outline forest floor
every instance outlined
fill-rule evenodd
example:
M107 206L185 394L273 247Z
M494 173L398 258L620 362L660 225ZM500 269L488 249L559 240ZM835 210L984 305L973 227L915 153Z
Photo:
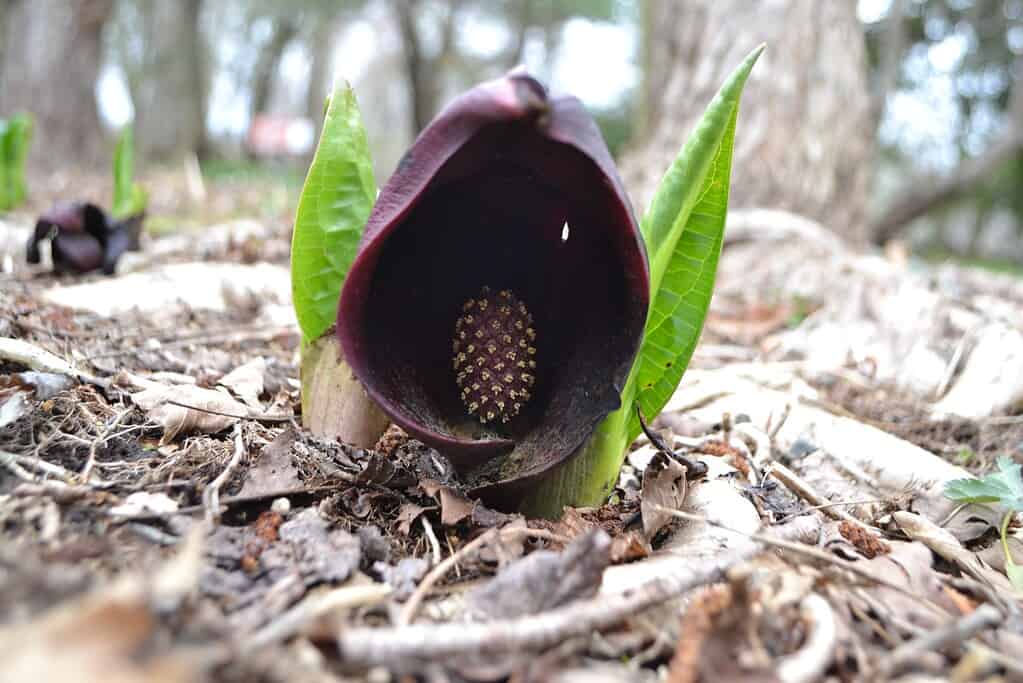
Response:
M125 258L117 276L58 277L24 263L24 244L36 205L0 223L0 679L101 681L574 680L1023 680L1023 593L1010 583L998 530L1004 512L991 505L958 505L943 494L949 481L990 471L999 455L1023 462L1023 283L1010 277L915 263L896 251L865 256L845 251L820 233L753 242L740 232L723 256L718 293L691 368L653 429L665 444L634 443L614 495L603 508L567 509L559 520L536 520L489 509L464 495L443 456L392 428L372 450L321 440L302 430L299 388L299 335L290 306L287 262L292 184L237 189L211 182L188 220L159 219L142 252ZM684 486L679 454L705 462L708 476ZM1023 564L1023 529L1011 522L1006 548ZM170 191L155 205L174 206Z

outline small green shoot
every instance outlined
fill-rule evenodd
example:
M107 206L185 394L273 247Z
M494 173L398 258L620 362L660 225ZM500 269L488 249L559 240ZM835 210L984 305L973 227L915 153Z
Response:
M367 140L354 92L349 85L345 84L331 95L328 101L320 139L299 200L293 233L291 270L293 301L304 344L308 344L319 338L334 324L341 287L353 259L377 192Z
M975 456L974 452L969 446L965 446L958 451L955 457L957 462L961 465L965 465L972 461Z
M27 191L25 167L33 130L32 118L27 114L19 114L7 120L0 119L0 212L14 208L26 199Z
M133 182L134 163L133 129L130 124L124 127L116 145L113 161L113 171L114 189L112 213L114 218L120 219L139 214L145 211L148 201L148 196L144 189L138 184Z
M1023 511L1023 467L1005 455L997 459L997 470L977 479L959 479L948 482L945 489L945 495L952 500L962 503L994 504L1005 513L1000 528L1001 539L1006 558L1006 573L1012 584L1018 590L1023 591L1023 566L1015 563L1009 549L1008 540L1008 526L1015 514Z

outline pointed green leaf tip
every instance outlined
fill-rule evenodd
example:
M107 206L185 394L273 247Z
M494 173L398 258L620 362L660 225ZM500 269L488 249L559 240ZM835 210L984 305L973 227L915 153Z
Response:
M726 221L734 137L742 90L755 63L765 48L761 45L748 55L729 77L705 111L680 153L661 181L641 226L650 253L652 298L643 344L634 368L636 399L644 415L652 420L661 410L677 387L698 341L711 299ZM629 416L628 442L641 432L634 409Z
M335 320L340 289L353 259L377 192L367 140L353 89L346 83L328 98L321 136L299 200L293 235L291 265L293 302L304 343L311 342L328 330Z

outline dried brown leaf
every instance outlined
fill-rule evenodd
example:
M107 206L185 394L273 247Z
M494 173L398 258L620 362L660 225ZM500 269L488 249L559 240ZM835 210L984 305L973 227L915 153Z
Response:
M641 510L644 534L648 542L673 519L670 511L681 509L686 497L687 488L686 477L686 468L663 452L658 452L651 460L644 473L643 484L641 495Z
M962 570L1000 592L1007 594L1018 594L1004 574L992 568L975 553L967 549L949 532L922 516L903 511L893 513L893 518L899 526L909 537L918 541L943 558L958 565Z
M411 530L411 526L415 521L427 508L413 503L403 503L400 508L396 520L398 531L404 536L408 536Z
M475 503L463 494L447 486L443 486L438 490L441 506L441 521L444 526L452 526L472 515Z
M165 564L152 576L133 576L56 607L28 622L0 629L0 676L5 682L74 681L85 683L183 683L199 679L202 665L197 656L168 650L165 639L157 638L162 616L178 609L183 599L193 591L197 580L201 553L201 535L195 534L185 542L179 555Z
M248 407L221 391L206 389L192 385L178 385L172 386L156 385L130 395L133 402L145 411L151 419L161 424L164 430L161 444L166 444L179 434L192 432L215 433L223 430L237 422L239 418L248 416L250 412Z
M0 428L12 423L29 412L30 405L27 396L27 392L21 391L17 391L0 401Z
M259 398L264 389L264 381L267 365L265 358L259 357L247 362L233 370L219 380L218 384L227 388L244 403L253 409L262 410L263 406Z
M278 435L271 443L266 446L246 473L239 496L256 496L297 487L302 483L292 456L292 448L299 436L294 429L290 427Z
M484 620L514 618L545 611L579 599L592 597L600 587L603 571L609 563L611 539L603 530L596 530L579 537L562 552L537 551L509 565L492 580L467 596L467 611L474 618Z

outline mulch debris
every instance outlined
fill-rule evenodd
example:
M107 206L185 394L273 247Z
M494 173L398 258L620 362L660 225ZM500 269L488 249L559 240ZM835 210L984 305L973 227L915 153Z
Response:
M601 508L568 508L559 520L537 520L487 507L467 494L444 456L393 427L369 450L315 437L302 428L297 329L288 323L266 334L265 306L286 303L252 301L220 311L184 306L103 316L46 302L38 293L55 283L51 276L21 272L0 287L0 335L27 341L88 372L95 382L0 359L0 680L165 681L214 680L673 680L1023 680L1023 599L1007 583L991 518L976 512L967 521L906 516L945 503L932 487L900 491L879 468L835 461L826 434L793 426L804 414L718 411L719 390L663 413L632 448L612 497ZM806 409L891 434L922 463L921 480L948 477L948 463L979 473L1000 454L1023 452L1023 421L942 417L888 383L796 373L785 380L793 394L815 392ZM742 344L754 358L765 337L792 323L790 305L717 316L704 341L730 358ZM286 259L287 233L280 229L262 242L258 259ZM216 254L226 262L252 262L252 245L241 241ZM697 355L698 372L715 373L726 364ZM779 382L744 379L744 386L779 392Z

